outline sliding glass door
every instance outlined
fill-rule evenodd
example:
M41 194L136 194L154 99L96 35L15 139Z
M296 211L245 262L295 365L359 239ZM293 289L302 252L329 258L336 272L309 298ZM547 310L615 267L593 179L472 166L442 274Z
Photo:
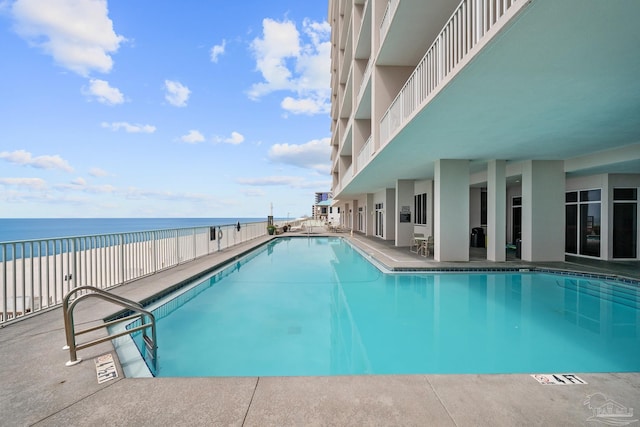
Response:
M575 191L566 193L566 201L565 252L577 254L588 256L600 257L601 251L601 189Z
M638 204L637 189L633 188L614 189L613 220L613 258L637 258L637 216Z

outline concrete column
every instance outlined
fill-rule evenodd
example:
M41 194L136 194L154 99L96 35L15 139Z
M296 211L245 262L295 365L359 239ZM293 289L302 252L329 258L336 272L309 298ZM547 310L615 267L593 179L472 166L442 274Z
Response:
M409 208L409 215L413 209L414 184L413 180L397 180L396 183L395 202L396 210L395 230L396 237L395 242L395 246L400 247L410 245L413 234L413 218L408 222L404 223L400 222L404 208Z
M565 232L565 177L563 161L540 161L530 160L523 163L522 176L522 241L521 254L524 261L564 261L565 244L564 240Z
M352 225L351 218L351 213L349 212L351 209L351 204L349 203L345 203L344 221L342 222L343 226L347 228L351 228L351 223Z
M434 214L434 260L439 261L469 261L469 251L470 237L468 232L469 226L469 160L446 160L442 159L435 162Z
M397 220L397 216L396 211L397 209L395 195L395 188L385 189L384 214L384 240L394 240L396 236L396 231L395 224Z
M506 242L506 164L505 160L491 160L488 164L487 209L487 259L491 261L506 261L506 252L505 248Z
M358 200L353 200L353 206L352 211L353 209L352 222L352 228L354 231L358 229L358 211L359 205Z
M374 236L375 215L375 211L374 194L372 193L367 193L366 200L366 216L365 220L366 222L366 236Z

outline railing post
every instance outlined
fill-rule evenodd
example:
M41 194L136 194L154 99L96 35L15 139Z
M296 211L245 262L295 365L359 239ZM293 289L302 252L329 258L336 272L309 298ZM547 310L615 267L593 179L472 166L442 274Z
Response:
M178 229L175 230L176 238L176 264L180 264L180 246L179 242L180 238L180 234Z
M124 254L124 235L120 233L119 238L119 243L120 249L119 253L120 261L120 282L123 283L125 282L125 275Z
M192 228L192 232L193 248L193 254L191 259L196 259L197 255L196 235L196 234L196 227Z
M2 285L3 283L2 292L3 297L2 301L2 320L6 322L7 312L7 267L8 263L7 256L7 248L4 244L1 246L2 252L2 267L3 271L2 276Z
M17 262L16 247L14 242L12 245L12 277L13 287L12 285L13 291L13 311L12 316L14 319L16 315L17 303L16 299L17 287Z
M153 231L151 236L152 246L152 256L153 258L152 263L153 273L157 272L157 249L156 245L157 245L156 233L157 232Z

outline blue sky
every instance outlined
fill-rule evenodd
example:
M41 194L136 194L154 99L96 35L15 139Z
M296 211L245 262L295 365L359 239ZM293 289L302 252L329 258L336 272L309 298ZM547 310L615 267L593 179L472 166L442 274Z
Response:
M275 0L242 2L205 0L0 0L0 217L265 217L272 203L275 217L297 217L310 214L315 192L330 190L330 37L326 1Z

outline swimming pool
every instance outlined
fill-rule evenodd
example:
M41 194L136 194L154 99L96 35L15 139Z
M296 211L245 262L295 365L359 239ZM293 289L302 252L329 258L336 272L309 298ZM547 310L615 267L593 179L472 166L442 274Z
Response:
M161 377L190 376L272 376L455 373L640 372L640 293L637 287L590 277L533 272L457 273L435 274L382 272L342 238L327 237L303 238L277 238L244 257L152 307L158 321L159 367L155 375Z

